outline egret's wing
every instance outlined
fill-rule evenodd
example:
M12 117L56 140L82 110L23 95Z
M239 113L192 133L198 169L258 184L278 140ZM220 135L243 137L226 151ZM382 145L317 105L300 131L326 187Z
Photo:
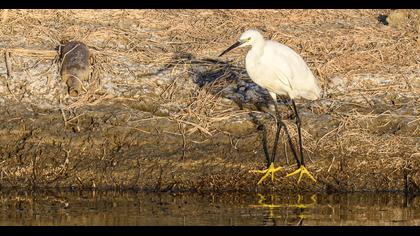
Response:
M293 90L293 88L290 80L287 75L280 70L274 70L275 75L276 75L278 80L285 86L290 87L291 90Z
M267 41L264 49L263 60L265 67L264 69L269 72L272 78L276 80L277 87L271 89L274 91L279 91L286 90L289 96L291 95L308 99L314 99L319 98L320 89L316 79L302 57L293 50L285 45L272 41Z
M290 57L290 53L289 49L281 45L276 42L269 42L266 46L264 51L265 55L263 59L267 69L271 71L275 75L277 80L281 82L283 86L288 87L293 91L292 82L293 78L292 77L293 73L290 67Z

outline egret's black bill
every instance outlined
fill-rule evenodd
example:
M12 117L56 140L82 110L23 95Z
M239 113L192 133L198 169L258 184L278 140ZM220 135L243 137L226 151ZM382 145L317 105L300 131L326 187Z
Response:
M242 44L244 43L242 42L238 41L232 45L220 54L219 57L223 56L225 54L235 48L241 45Z

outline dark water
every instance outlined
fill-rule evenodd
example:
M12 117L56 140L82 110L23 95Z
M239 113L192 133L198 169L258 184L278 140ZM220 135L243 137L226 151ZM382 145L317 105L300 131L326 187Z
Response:
M171 194L120 192L34 192L2 191L0 195L0 225L268 225L414 225L420 225L420 198L415 196L409 197L397 194L372 194L302 195L296 194L286 195L229 193L219 194L197 194L193 193Z

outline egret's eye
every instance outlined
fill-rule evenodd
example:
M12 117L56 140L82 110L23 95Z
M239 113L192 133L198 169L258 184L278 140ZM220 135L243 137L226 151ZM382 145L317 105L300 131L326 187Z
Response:
M249 37L247 38L241 39L240 41L244 43L250 42L251 41L251 37Z

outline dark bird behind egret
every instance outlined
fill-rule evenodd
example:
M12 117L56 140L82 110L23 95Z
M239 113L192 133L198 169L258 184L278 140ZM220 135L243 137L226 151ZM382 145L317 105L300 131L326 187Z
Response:
M264 174L258 183L259 185L265 179L271 175L271 179L274 180L274 173L280 170L281 167L274 168L274 163L280 131L284 127L288 138L288 142L298 166L297 170L285 176L287 177L300 174L298 181L299 184L303 175L307 175L311 180L316 181L315 179L306 168L305 165L302 145L301 128L301 121L294 100L301 98L311 100L319 99L321 95L321 91L318 80L314 76L302 57L289 47L278 42L264 39L260 32L251 29L246 31L240 36L239 40L220 54L219 57L237 47L251 46L251 50L249 50L246 56L246 70L251 79L260 86L268 90L269 94L273 98L277 122L277 129L271 158L268 157L267 169L253 172ZM287 95L291 100L295 116L298 134L300 161L294 147L287 129L280 116L277 103L277 95Z

